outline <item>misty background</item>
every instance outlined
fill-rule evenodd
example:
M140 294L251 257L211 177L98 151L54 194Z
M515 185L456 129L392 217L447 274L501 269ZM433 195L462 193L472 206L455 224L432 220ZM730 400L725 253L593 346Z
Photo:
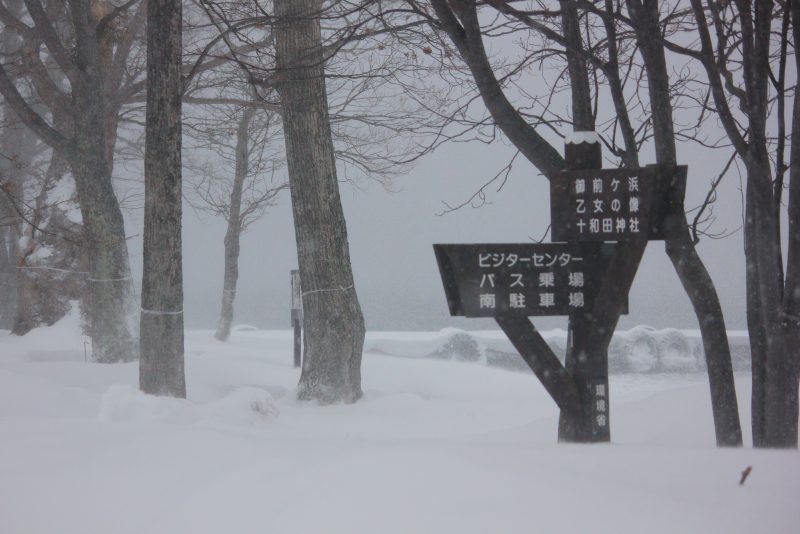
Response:
M444 214L446 202L454 206L470 198L481 186L493 178L511 159L516 151L499 140L489 145L480 142L448 143L422 159L409 173L394 179L389 192L382 184L364 179L339 182L347 226L356 287L368 330L437 330L447 327L470 329L497 329L493 320L450 317L433 251L432 243L529 242L542 239L549 224L549 182L522 157L517 158L502 190L497 192L498 181L487 189L486 203L477 209L469 206ZM242 237L239 282L234 322L269 329L288 329L290 301L289 271L297 267L295 240L288 190L262 218L254 223ZM196 329L215 328L219 319L222 284L224 219L194 210L185 201L183 241L186 327ZM702 238L698 250L717 286L729 330L746 329L744 263L741 227L742 203L740 179L734 167L722 183L712 211L716 220L711 231L733 234L723 239ZM629 298L629 314L621 319L619 328L643 325L697 329L696 317L660 242L650 242ZM686 203L687 210L702 203L711 180L719 173L729 156L724 150L712 151L684 143L680 150L680 162L689 166ZM142 211L136 206L125 210L134 279L138 290L141 279L141 239ZM566 328L566 317L539 317L532 320L541 329ZM141 180L137 169L120 165L115 173L122 180ZM185 175L185 195L191 194L190 177ZM653 162L646 152L642 156L642 165ZM554 137L556 147L564 144Z

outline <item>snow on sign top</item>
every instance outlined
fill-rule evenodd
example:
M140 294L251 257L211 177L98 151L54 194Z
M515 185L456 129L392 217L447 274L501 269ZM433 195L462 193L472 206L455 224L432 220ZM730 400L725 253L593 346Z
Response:
M565 144L596 143L600 143L600 138L596 131L576 131L567 135L564 140Z

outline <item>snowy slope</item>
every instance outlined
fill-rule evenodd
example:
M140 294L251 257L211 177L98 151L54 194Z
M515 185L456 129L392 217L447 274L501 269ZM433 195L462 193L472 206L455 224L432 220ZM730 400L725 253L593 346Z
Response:
M293 400L298 371L291 367L291 333L238 330L227 345L215 341L210 332L190 332L187 337L188 400L152 398L137 393L137 364L107 365L84 363L84 345L73 317L20 339L0 333L0 533L367 533L658 532L793 533L800 523L800 457L793 451L715 450L707 388L703 374L624 374L611 377L612 445L586 446L555 444L557 410L533 376L476 363L387 356L387 335L373 334L363 364L364 399L353 405L321 407ZM420 346L439 347L433 334L412 333L391 335L391 345L409 356L418 355ZM743 419L747 419L748 376L742 373L737 382ZM750 464L754 472L743 487L738 486L739 472Z

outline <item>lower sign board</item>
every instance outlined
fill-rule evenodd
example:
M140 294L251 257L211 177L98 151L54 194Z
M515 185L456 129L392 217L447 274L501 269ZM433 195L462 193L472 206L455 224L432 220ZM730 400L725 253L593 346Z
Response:
M442 278L451 316L490 317L499 315L516 314L530 316L567 315L590 310L605 276L616 245L611 243L582 245L578 243L550 243L540 244L435 244L434 250Z
M684 223L683 201L687 166L650 165L642 168L603 169L562 171L551 182L551 206L552 240L557 241L600 241L661 240L675 237Z

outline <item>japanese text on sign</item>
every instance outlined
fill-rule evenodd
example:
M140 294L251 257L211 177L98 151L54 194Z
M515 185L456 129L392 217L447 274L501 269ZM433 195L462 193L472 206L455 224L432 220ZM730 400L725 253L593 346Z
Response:
M582 246L578 244L516 244L512 245L434 245L439 263L452 314L471 316L491 316L504 313L531 315L565 315L590 308L613 250L613 245L604 245L590 257L586 257Z
M648 166L636 169L598 169L561 172L551 183L551 206L552 238L557 241L620 241L636 239L663 239L675 232L683 216L682 200L685 181L685 167Z

